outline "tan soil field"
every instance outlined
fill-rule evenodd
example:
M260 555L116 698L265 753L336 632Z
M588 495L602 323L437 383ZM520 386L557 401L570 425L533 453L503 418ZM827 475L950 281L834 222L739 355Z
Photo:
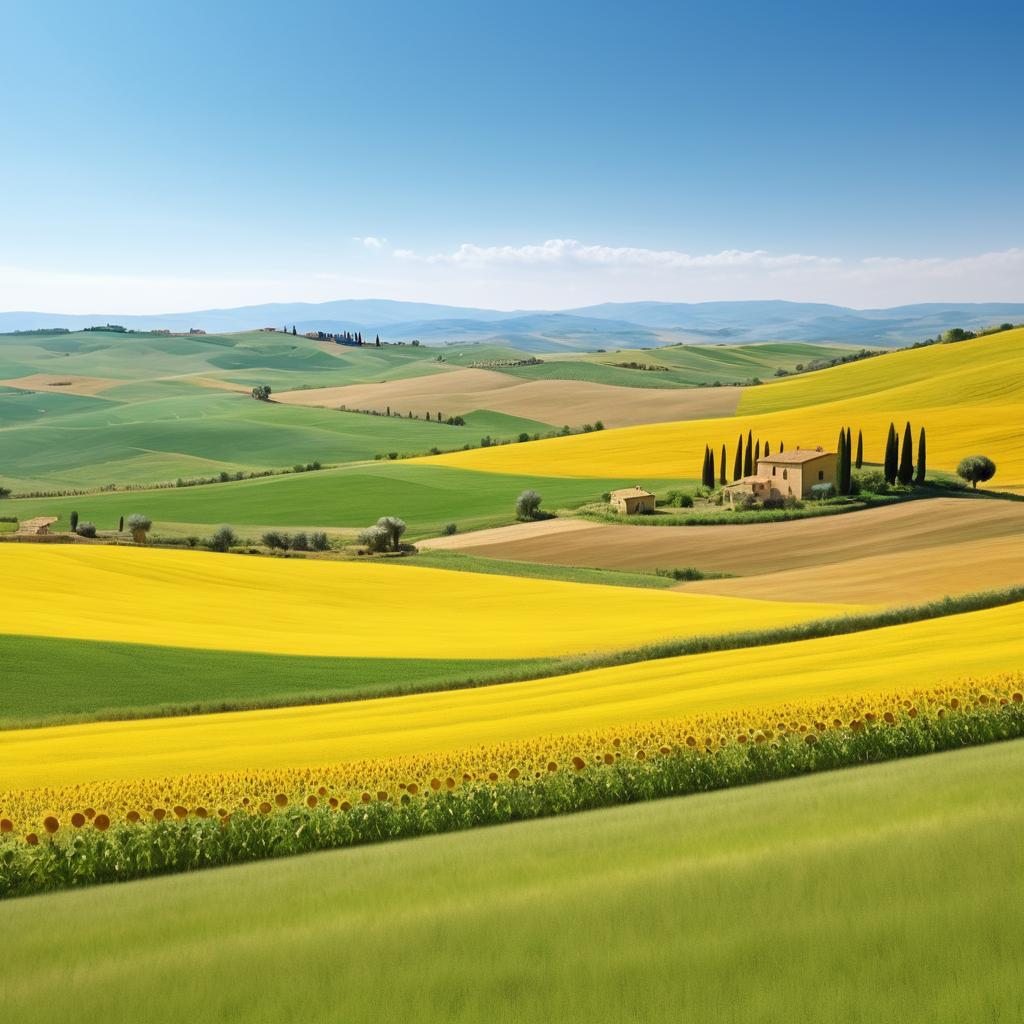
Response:
M928 550L999 538L1024 546L1024 502L963 497L929 499L827 517L762 524L688 527L609 525L573 520L557 520L521 527L510 527L430 541L429 546L454 550L472 550L474 554L496 558L586 567L640 570L694 566L704 571L726 572L741 576L781 572L917 551L919 571L927 571ZM967 574L966 558L959 567L950 561L948 586L954 586L957 573Z
M445 417L485 409L555 425L577 426L600 420L608 427L730 416L735 413L742 389L728 387L714 388L668 389L630 388L582 381L552 380L525 381L510 375L486 369L463 368L447 372L392 381L275 393L275 401L295 405L382 411L388 406L404 414L410 411L419 416L440 411Z
M108 389L128 382L123 380L109 379L55 372L48 374L39 373L14 379L0 380L0 385L38 392L65 393L88 396L95 396Z
M891 605L921 603L949 596L1024 584L1024 539L1018 536L999 537L868 557L804 568L731 579L707 580L680 584L676 589L684 592L787 601Z

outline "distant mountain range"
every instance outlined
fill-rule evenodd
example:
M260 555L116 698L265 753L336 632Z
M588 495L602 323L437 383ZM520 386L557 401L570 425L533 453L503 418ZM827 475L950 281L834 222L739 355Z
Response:
M673 343L745 343L769 340L786 340L900 347L953 327L975 328L1005 321L1024 322L1024 303L927 303L883 309L860 310L827 304L766 301L683 303L653 302L609 303L559 311L526 310L510 311L370 299L309 303L280 303L159 315L85 314L81 315L28 312L0 312L0 332L57 327L76 329L110 322L136 329L203 330L220 333L294 324L299 331L358 331L390 341L419 339L424 344L506 343L531 352L588 351L597 348L636 348Z

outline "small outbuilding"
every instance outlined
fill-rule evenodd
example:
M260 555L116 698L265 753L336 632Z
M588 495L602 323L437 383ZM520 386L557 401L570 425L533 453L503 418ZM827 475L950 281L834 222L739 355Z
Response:
M53 524L58 521L57 517L38 517L21 521L16 532L21 535L45 535L49 533L49 527Z
M612 509L622 514L642 514L654 512L656 507L656 500L654 494L637 485L633 487L616 490L610 493L610 502Z

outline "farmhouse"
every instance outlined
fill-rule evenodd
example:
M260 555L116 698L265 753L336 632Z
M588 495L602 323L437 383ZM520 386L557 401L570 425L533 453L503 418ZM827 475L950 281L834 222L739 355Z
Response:
M831 484L835 487L837 458L835 453L826 451L819 446L812 449L797 448L790 451L785 451L758 459L756 473L741 478L723 487L723 493L730 504L745 494L752 494L757 501L790 497L803 498L812 495L812 487L817 484Z
M57 517L38 517L21 521L16 532L21 535L45 535L49 533L49 528L53 523L57 522Z
M655 495L637 485L633 487L612 491L610 495L610 504L613 509L623 514L639 514L653 512L656 506Z
M207 333L204 329L196 328L192 328L188 331L190 335L204 335Z

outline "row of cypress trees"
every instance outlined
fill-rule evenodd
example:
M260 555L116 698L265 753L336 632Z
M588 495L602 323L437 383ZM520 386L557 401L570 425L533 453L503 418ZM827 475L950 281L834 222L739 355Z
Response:
M914 460L912 427L909 421L905 425L901 445L894 423L890 423L886 444L883 468L884 478L891 485L898 481L905 486L912 483L921 484L925 483L927 454L925 427L920 427L916 465Z
M762 442L753 438L752 431L748 431L746 439L740 433L737 443L733 467L732 480L734 481L753 473L760 458L771 455L770 443L765 441L762 448ZM714 488L716 484L715 452L706 444L701 474L702 485L708 488ZM727 463L727 448L723 443L718 464L717 482L721 487L729 482L726 469ZM777 450L784 451L784 445L780 442Z

